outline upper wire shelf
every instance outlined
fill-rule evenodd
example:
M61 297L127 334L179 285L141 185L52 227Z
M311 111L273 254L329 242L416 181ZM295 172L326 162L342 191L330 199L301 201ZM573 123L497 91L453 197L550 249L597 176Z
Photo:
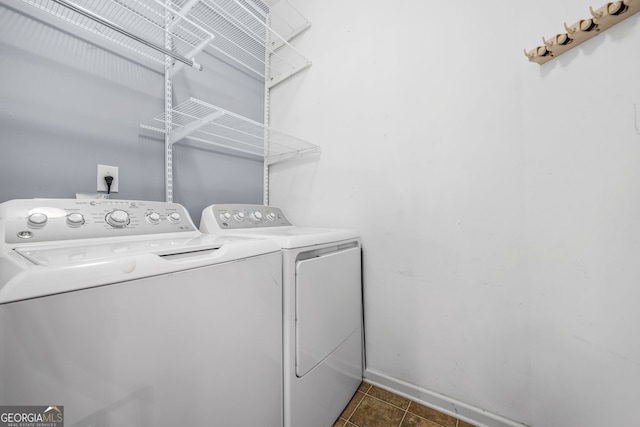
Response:
M194 98L190 99L174 107L171 112L171 132L169 136L169 143L173 144L185 139L204 143L217 147L260 157L269 165L283 161L320 154L320 148L306 141L267 127L263 124L252 120L216 106ZM161 114L147 123L141 125L141 127L166 134L166 114Z
M185 6L190 0L174 0L177 6L185 11L185 16L215 35L210 47L240 65L254 75L265 80L267 87L272 87L289 77L309 66L311 62L287 42L309 27L310 23L286 0L200 0L187 11Z
M165 64L165 53L196 68L202 69L192 58L213 40L213 34L181 15L180 11L174 9L157 0L72 0L22 0L25 2L89 32L133 51L160 64ZM165 35L168 31L171 36L171 46L169 50L165 45Z
M263 3L268 6L270 15L269 27L276 33L280 35L284 40L288 41L311 26L310 22L287 0L263 0Z
M310 23L286 0L171 0L170 6L159 0L24 0L23 1L101 37L123 46L159 63L164 64L164 53L197 68L201 68L192 58L206 48L210 48L238 64L255 76L265 80L265 84L270 88L307 67L312 63L287 42L309 27ZM172 46L166 52L165 28L171 35Z

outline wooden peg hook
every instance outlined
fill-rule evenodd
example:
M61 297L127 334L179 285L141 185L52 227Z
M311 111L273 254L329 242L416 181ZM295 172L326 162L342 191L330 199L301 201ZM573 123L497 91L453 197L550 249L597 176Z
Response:
M577 30L575 28L567 26L566 21L564 24L564 27L568 34L572 34L576 32Z
M602 17L604 14L604 12L600 12L594 11L592 7L590 5L589 10L590 12L593 17L593 18L597 19Z

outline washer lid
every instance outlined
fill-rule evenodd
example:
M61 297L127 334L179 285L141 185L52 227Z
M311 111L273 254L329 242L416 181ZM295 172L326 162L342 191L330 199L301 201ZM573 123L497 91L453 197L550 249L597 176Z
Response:
M8 253L0 253L0 304L61 293L81 290L93 287L126 282L141 278L170 274L186 270L212 266L268 254L280 256L280 248L275 241L264 239L253 239L236 236L214 236L203 235L192 239L138 239L130 241L106 239L96 239L90 244L66 246L38 245L18 248Z
M140 254L149 253L161 256L167 256L197 252L217 250L224 244L222 239L215 240L189 237L185 238L138 240L127 241L123 240L115 242L106 239L99 243L84 245L57 247L25 247L15 248L16 252L36 265L45 266L54 266L80 262L92 262L117 257L133 257Z

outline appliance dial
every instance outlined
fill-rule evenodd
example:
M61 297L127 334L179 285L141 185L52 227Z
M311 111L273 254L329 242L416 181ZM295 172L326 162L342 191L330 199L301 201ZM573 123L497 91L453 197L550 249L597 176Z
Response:
M231 220L232 216L229 212L226 212L222 214L221 213L220 217L222 220L222 221L226 222L230 220Z
M276 215L272 212L268 212L266 216L267 220L272 221L274 221L276 217Z
M245 216L243 212L237 212L234 216L234 218L238 221L243 221Z
M181 221L181 215L177 212L173 212L168 215L168 217L169 221L173 223L177 223Z
M48 220L48 218L46 214L42 213L34 213L28 216L28 225L32 227L36 227L37 228L45 226Z
M85 220L83 215L79 213L71 213L67 215L66 220L68 225L72 227L78 227L84 224Z
M252 220L260 222L263 220L263 216L261 212L259 211L253 211L250 216Z
M130 220L129 215L126 211L117 209L107 214L106 218L106 222L111 226L115 228L124 228L129 224Z
M160 223L161 218L159 214L156 212L152 212L148 214L147 213L146 218L148 222L155 225Z

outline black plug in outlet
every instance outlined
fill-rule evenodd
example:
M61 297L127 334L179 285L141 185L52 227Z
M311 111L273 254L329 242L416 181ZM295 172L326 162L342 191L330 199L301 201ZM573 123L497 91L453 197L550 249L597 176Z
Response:
M114 179L112 176L106 176L104 177L107 187L107 194L110 194L111 192L111 186Z

